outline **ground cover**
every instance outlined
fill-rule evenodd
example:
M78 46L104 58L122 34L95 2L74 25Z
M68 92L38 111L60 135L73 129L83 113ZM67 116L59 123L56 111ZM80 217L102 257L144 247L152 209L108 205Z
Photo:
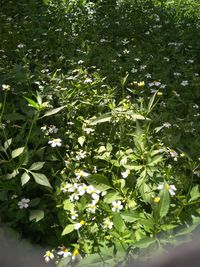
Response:
M0 19L1 42L0 79L1 86L0 111L1 159L0 202L1 222L14 229L23 237L36 244L49 247L44 260L58 260L59 267L77 264L81 266L105 265L114 266L120 262L126 264L128 260L149 259L153 250L162 251L170 244L175 246L189 238L188 233L193 232L199 224L199 203L200 199L199 182L199 143L200 115L199 108L200 52L199 48L200 8L198 1L103 1L30 1L17 2L3 1Z

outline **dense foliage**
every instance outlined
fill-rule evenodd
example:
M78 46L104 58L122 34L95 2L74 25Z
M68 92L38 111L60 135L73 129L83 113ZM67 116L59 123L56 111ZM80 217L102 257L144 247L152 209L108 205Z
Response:
M170 245L174 246L189 239L188 233L193 232L200 222L199 156L200 142L199 134L200 124L200 94L199 90L200 72L200 52L199 48L200 28L200 8L199 1L111 0L88 1L84 0L37 0L3 1L0 13L0 34L2 39L0 45L0 82L1 86L0 105L0 190L0 214L1 222L14 229L23 237L27 238L33 242L50 248L45 255L45 260L56 259L60 267L77 264L81 266L114 266L118 263L125 264L129 261L147 259L152 255L152 251L162 251Z

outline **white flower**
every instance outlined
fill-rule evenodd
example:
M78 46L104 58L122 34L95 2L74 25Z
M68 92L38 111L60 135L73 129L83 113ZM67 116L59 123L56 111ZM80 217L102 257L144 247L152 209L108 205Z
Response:
M68 192L74 192L75 190L75 189L72 184L68 183L65 184L65 185L61 187L61 190L63 193Z
M90 83L92 83L92 79L90 78L86 78L84 82L85 84Z
M155 86L157 86L157 87L161 85L161 83L159 82L154 82Z
M11 199L14 199L18 197L18 195L14 194L11 196Z
M171 124L167 122L165 123L163 123L163 127L168 128L172 127L171 126Z
M121 174L123 178L127 178L130 173L130 170L125 170L127 171L121 172Z
M48 130L49 134L56 134L58 132L58 128L54 125L50 125L49 129Z
M112 223L109 219L104 219L103 223L103 227L104 229L109 228L107 229L112 229L113 225L113 221Z
M170 185L166 184L166 188L169 192L171 196L174 196L176 194L176 190L177 190L175 186L176 185ZM161 185L159 185L157 189L160 190L162 190L164 186L163 184Z
M70 201L73 202L76 200L79 200L79 194L76 192L72 194L69 198Z
M132 68L131 71L133 73L135 73L139 71L135 68Z
M48 142L48 144L52 145L50 146L52 147L61 146L61 144L62 140L59 138L55 139L53 139Z
M22 44L17 45L18 48L22 48L26 45Z
M78 217L78 215L77 211L73 210L70 210L71 219L74 220Z
M112 210L114 212L119 212L122 208L123 210L123 205L121 205L121 201L120 200L112 202L112 207L113 205Z
M24 199L20 199L22 200L18 202L18 205L20 209L27 208L29 207L29 204L28 204L30 201L30 199L22 198Z
M94 130L93 128L83 128L83 132L84 131L87 133L85 134L89 134L95 131Z
M81 184L83 185L80 185L77 189L80 196L84 195L86 193L88 186L85 184Z
M175 72L174 71L174 76L181 76L181 73Z
M7 85L3 84L2 86L2 90L5 91L9 91L10 89L10 85Z
M168 151L171 157L174 158L175 162L177 160L178 154L175 150L168 148Z
M79 179L82 177L87 177L89 174L79 169L75 171L76 178Z
M92 213L95 213L96 209L96 204L97 204L96 200L93 200L91 204L88 204L88 211Z
M88 186L87 191L87 193L91 195L93 199L98 201L99 199L99 194L102 193L98 190L97 190L91 185L92 186Z
M47 262L51 261L50 260L50 259L53 260L54 258L54 254L50 251L46 251L45 255L44 255L46 263Z
M74 224L74 229L77 230L82 227L85 223L85 221L81 220L83 221L79 221L81 222L79 223Z
M186 80L184 81L182 81L181 84L183 86L187 86L188 85L188 81Z
M146 73L148 74L145 74L146 79L147 78L151 78L151 74L150 73Z
M86 151L80 150L76 152L77 156L76 154L76 159L78 160L82 159L86 157Z
M57 254L62 256L64 257L62 258L67 257L72 255L68 250L66 247L62 246L61 248L60 246L60 251L57 252Z

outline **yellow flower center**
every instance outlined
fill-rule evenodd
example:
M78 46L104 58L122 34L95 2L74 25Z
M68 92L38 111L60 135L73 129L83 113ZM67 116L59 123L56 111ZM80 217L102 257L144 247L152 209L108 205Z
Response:
M85 223L85 221L81 220L80 223L82 225L86 224Z
M159 203L160 201L160 197L155 197L154 199L154 203Z
M73 253L73 254L75 257L79 255L79 250L77 249L75 249Z
M170 189L170 185L167 184L166 187L167 191L168 190Z

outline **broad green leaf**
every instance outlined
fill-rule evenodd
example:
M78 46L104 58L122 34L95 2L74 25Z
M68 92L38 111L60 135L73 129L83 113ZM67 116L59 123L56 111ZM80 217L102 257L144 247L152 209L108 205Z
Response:
M28 173L26 172L25 171L21 177L21 182L22 186L26 184L30 179L30 177Z
M38 184L52 188L52 187L49 182L47 178L44 174L40 173L36 173L32 172L31 173L33 176L36 183Z
M33 171L34 170L39 170L44 166L45 162L37 162L33 163L30 167L29 170Z
M44 217L44 211L42 210L30 210L29 219L30 221L35 220L37 222L43 219Z
M142 182L140 186L139 187L139 191L143 199L146 203L150 203L151 202L152 190L149 185L143 182Z
M10 146L12 142L12 138L9 139L4 142L4 146L5 150L7 150L9 146Z
M116 229L118 231L122 233L125 231L126 226L122 218L119 213L114 213L113 218L113 222L114 226Z
M97 189L101 191L106 191L106 190L111 188L111 185L108 178L106 176L98 174L93 174L86 177L85 178L85 179L89 184L94 186Z
M74 205L75 204L71 203L72 202L68 199L63 202L64 206L64 210L73 210L74 209Z
M155 238L151 238L148 237L144 238L139 241L135 243L134 243L133 247L143 248L147 248L148 247L152 244L156 242L156 239Z
M137 211L133 211L129 210L130 211L126 211L120 212L121 217L127 222L131 222L130 223L137 221L140 217L139 213Z
M118 201L116 200L122 199L122 198L118 192L116 191L110 191L112 192L108 192L104 197L104 202L109 204L113 202L114 201Z
M161 218L162 218L167 215L170 205L170 197L169 192L166 187L166 184L164 184L163 189L161 191L159 197L160 195L159 210L159 214Z
M12 158L15 158L22 154L24 150L24 147L19 147L21 148L18 148L14 150L13 150L11 154Z
M190 198L189 202L196 200L199 198L200 198L200 194L199 185L195 185L190 192L190 194L191 198Z
M68 234L74 231L74 224L70 224L66 226L63 231L61 235L63 236Z
M53 115L57 113L63 109L64 108L66 107L64 106L57 108L47 111L41 118Z
M146 236L146 232L142 229L140 228L135 231L135 235L136 241L140 241L140 240L145 238Z
M163 159L162 155L156 155L158 156L154 156L150 161L148 164L150 166L154 166L163 160Z
M86 139L86 137L85 136L81 136L78 138L78 142L82 147L84 143Z

